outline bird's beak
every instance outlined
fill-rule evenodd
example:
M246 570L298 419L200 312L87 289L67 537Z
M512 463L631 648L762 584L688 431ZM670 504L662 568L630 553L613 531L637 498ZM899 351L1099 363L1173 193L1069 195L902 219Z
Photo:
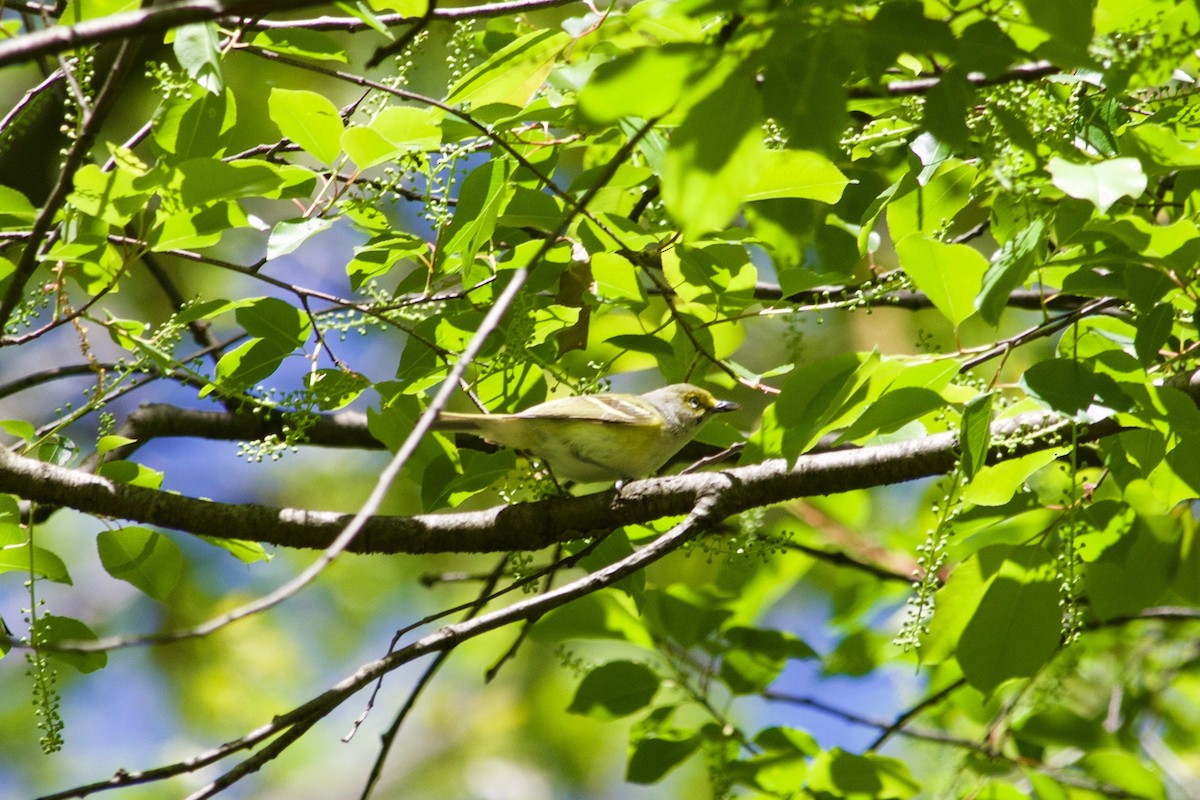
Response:
M740 405L731 401L719 400L713 407L711 411L715 413L720 412L730 412L740 410Z

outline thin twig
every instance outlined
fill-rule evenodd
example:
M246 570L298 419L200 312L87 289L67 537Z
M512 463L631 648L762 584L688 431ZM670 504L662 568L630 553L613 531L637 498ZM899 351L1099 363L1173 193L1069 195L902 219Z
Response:
M367 800L376 786L385 764L399 733L400 728L415 706L417 700L453 651L448 649L438 653L422 674L394 718L391 724L381 737L381 744L360 796L361 800ZM464 619L468 620L481 613L501 576L510 556L504 553L490 573L489 579L481 589L475 601L467 611ZM376 693L381 683L382 677L376 683ZM395 638L389 652L394 648Z
M363 666L354 674L326 692L292 711L279 716L253 734L258 741L315 716L323 716L379 676L426 655L446 651L482 634L527 619L541 617L551 610L610 586L660 560L711 528L725 516L719 492L699 498L685 519L652 543L621 560L555 590L460 623L449 625L375 662ZM228 786L231 782L260 767L267 760L255 754L210 784ZM56 798L77 797L88 792L81 787ZM239 742L240 750L255 744ZM728 489L732 484L725 482L723 488Z

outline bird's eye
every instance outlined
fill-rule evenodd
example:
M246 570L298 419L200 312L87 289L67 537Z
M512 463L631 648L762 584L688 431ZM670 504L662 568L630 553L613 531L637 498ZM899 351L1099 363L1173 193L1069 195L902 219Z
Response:
M702 404L699 398L695 396L693 396L688 399L688 403L693 409L698 411L701 410Z

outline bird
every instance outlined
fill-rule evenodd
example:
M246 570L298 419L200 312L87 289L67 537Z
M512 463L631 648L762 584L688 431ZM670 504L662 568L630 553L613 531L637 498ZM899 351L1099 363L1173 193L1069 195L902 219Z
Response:
M654 474L673 457L713 414L736 411L739 404L717 398L706 389L680 382L641 394L623 393L598 393L553 399L516 413L498 414L441 412L432 425L433 430L471 434L498 445L532 454L545 462L555 478L585 483L629 480Z

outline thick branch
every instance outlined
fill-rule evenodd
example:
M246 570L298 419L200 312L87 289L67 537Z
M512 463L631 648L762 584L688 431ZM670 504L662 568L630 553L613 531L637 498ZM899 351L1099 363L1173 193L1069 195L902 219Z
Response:
M308 20L258 21L264 14L280 11L292 11L323 4L317 0L182 0L177 2L85 21L72 25L60 25L29 33L0 43L0 66L26 61L39 56L57 54L73 48L109 41L161 33L183 25L227 18L249 18L248 27L323 30L360 30L368 27L360 19L324 17ZM564 5L576 0L515 0L462 8L436 9L434 18L455 19L499 16ZM421 18L400 14L380 15L380 21L388 25L404 24Z
M321 4L316 0L190 0L179 1L83 21L71 26L60 25L28 33L0 43L0 66L26 61L39 56L60 53L70 49L102 42L157 34L179 26L233 16L256 17L272 11L293 10Z
M733 513L797 498L893 484L950 472L958 459L957 435L948 433L900 443L802 456L791 470L782 458L723 471L632 482L619 490L474 511L370 519L349 549L356 551L390 553L491 552L538 549L601 529L641 523L689 512L698 498L729 479L735 484L723 506ZM305 548L325 548L348 523L350 515L248 504L228 504L127 485L3 452L0 456L0 490L42 503L219 538L251 539L264 543ZM1059 445L1066 424L1054 414L1031 414L995 424L992 434L998 439L1019 438L1014 446L993 449L992 461L1006 460ZM1091 441L1121 430L1112 419L1095 423L1079 431L1077 441Z
M129 416L119 432L143 444L150 439L165 437L192 437L208 439L252 441L283 433L284 426L296 424L281 413L245 413L206 411L182 408L168 404L152 403L142 405ZM366 415L359 412L345 411L340 413L319 415L305 433L305 443L316 446L379 449L384 446L369 433ZM129 451L123 448L113 454L124 459Z

